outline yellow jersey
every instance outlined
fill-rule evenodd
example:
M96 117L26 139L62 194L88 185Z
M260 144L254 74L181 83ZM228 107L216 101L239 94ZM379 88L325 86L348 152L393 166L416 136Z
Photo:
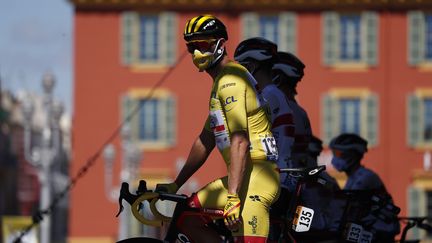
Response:
M249 136L250 144L250 156L253 161L262 160L277 161L277 149L274 137L271 132L271 125L266 112L266 105L257 88L257 82L249 72L242 66L233 62L226 64L219 75L215 78L211 92L209 107L209 115L206 122L206 129L213 132L216 144L226 163L230 165L230 136L235 132L244 131Z

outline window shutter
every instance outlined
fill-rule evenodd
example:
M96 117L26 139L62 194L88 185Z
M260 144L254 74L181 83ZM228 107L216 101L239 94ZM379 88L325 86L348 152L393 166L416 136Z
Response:
M133 12L125 12L122 16L122 36L121 41L122 45L122 63L125 65L129 65L133 63L134 61L134 48L136 45L137 37L135 32L135 28L139 21L139 15Z
M294 13L290 12L282 12L279 16L279 23L278 27L279 35L278 46L278 50L283 51L288 51L294 54L296 54L296 50L297 44L296 40L297 26L296 16Z
M408 145L414 147L419 143L421 142L421 99L417 96L414 94L412 94L408 96L408 108L407 106L408 114L408 122L407 120L408 126Z
M413 217L423 217L428 216L427 213L427 205L426 192L422 189L414 186L410 186L408 189L407 195L408 201L408 216ZM410 230L412 234L412 237L417 239L421 239L420 231L415 226L414 228Z
M378 13L374 12L367 11L362 14L362 25L366 27L364 28L366 32L362 41L366 41L361 45L365 47L365 60L369 65L373 66L377 66L378 53L378 49L377 47L379 43L378 34L379 22Z
M378 144L379 130L379 120L378 116L379 112L379 100L377 95L372 94L366 99L367 113L367 134L366 136L368 141L370 145L376 145Z
M259 18L258 14L251 12L249 12L242 15L241 20L243 33L242 34L243 39L241 41L245 39L253 37L257 37L259 34Z
M176 134L176 129L175 127L177 123L176 122L176 106L175 97L171 96L170 96L166 99L166 122L167 126L166 133L166 138L168 145L172 145L171 146L175 144Z
M176 51L177 47L176 43L177 37L176 39L177 31L177 14L170 12L164 12L160 14L159 21L160 24L159 29L159 43L160 53L162 53L161 58L161 62L164 64L173 65L176 59Z
M322 106L321 123L323 127L322 128L322 136L324 144L328 144L332 138L336 135L333 128L335 125L336 120L335 113L337 102L331 95L327 94L323 96L322 101Z
M323 12L323 26L322 30L323 38L323 61L325 65L330 65L334 64L337 60L339 40L339 15L335 12Z
M409 31L408 38L408 61L410 65L416 65L420 63L424 59L425 37L425 25L424 16L423 12L419 11L408 11L408 33Z
M132 140L134 141L138 141L139 139L139 112L138 107L139 103L138 100L126 94L122 96L122 102L121 100L122 106L122 120L119 122L124 122L130 126L131 136ZM129 121L125 121L129 116Z

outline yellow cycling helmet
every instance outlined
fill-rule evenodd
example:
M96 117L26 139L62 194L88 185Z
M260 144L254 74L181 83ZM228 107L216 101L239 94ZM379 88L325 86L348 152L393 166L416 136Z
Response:
M186 24L184 32L184 39L189 42L192 38L201 37L207 38L211 37L216 38L223 38L228 41L228 37L225 25L221 21L215 17L211 15L200 15L190 19Z

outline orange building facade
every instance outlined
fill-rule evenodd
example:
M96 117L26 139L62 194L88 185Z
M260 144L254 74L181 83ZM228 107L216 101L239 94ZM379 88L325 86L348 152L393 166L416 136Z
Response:
M262 36L277 42L280 50L293 52L306 63L305 76L298 86L298 102L308 111L314 133L326 143L341 132L356 132L369 141L369 150L364 159L364 164L379 174L404 216L432 216L428 209L432 203L432 173L428 172L430 165L428 153L432 145L432 1L398 1L338 0L304 1L179 0L152 1L148 0L121 1L109 0L70 0L75 7L75 51L75 90L73 134L73 158L71 176L75 175L97 151L102 152L101 148L125 119L132 132L132 139L143 153L137 176L148 179L152 183L173 180L177 172L177 168L188 154L192 143L202 128L207 115L209 92L212 84L209 76L196 70L186 50L183 39L183 27L189 18L202 13L213 13L227 25L229 37L227 51L231 58L237 44L246 37ZM109 200L106 191L105 160L100 156L72 190L70 207L69 242L114 242L117 238L119 220L114 217L118 209L117 202ZM226 170L220 155L215 150L207 162L186 186L187 193L224 174ZM319 162L328 165L328 170L343 182L344 178L333 170L329 162L329 151L325 148ZM119 184L120 152L114 163L114 183ZM117 148L121 148L121 136L115 136L112 142Z

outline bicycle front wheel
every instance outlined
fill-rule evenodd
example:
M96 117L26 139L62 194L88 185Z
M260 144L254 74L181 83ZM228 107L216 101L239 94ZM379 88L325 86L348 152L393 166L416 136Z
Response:
M138 237L134 238L131 238L122 240L117 242L118 243L163 243L163 241L158 239L151 238L145 237Z

